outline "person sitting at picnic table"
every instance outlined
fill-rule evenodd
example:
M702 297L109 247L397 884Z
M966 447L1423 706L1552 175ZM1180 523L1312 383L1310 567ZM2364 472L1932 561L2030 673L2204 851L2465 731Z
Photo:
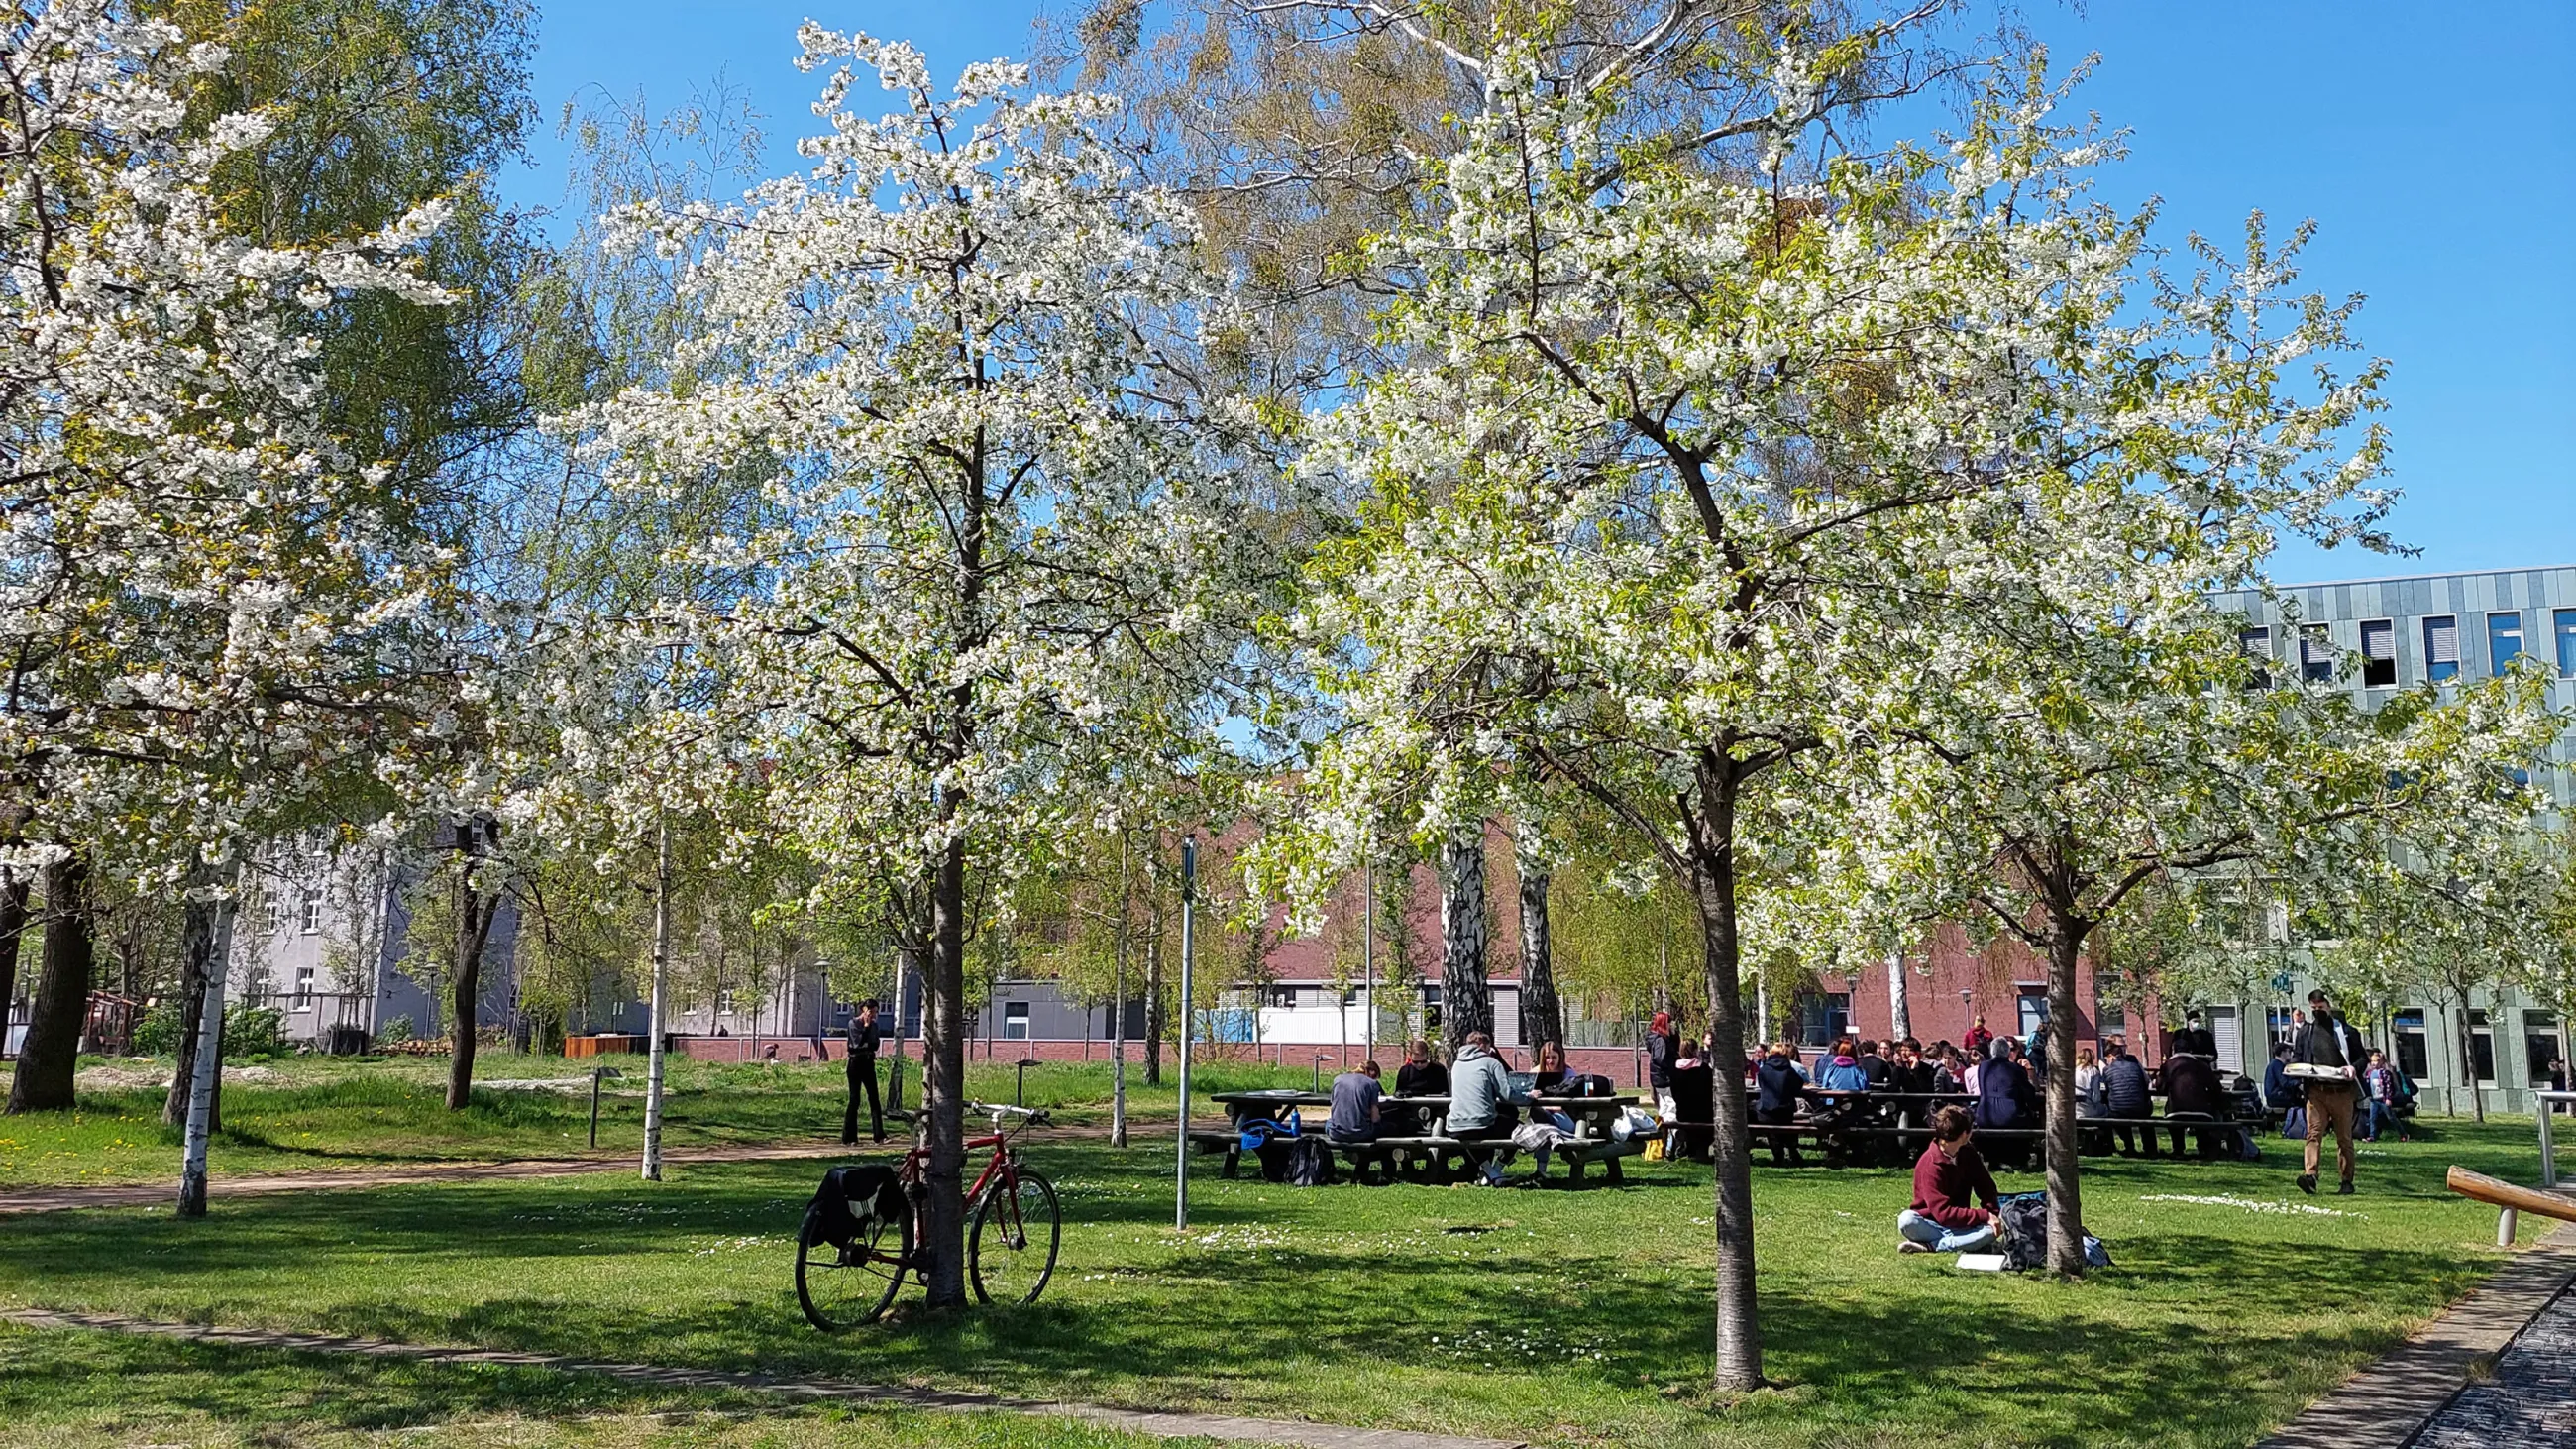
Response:
M1867 1090L1883 1090L1889 1088L1893 1075L1893 1066L1881 1052L1879 1043L1873 1040L1863 1040L1859 1045L1856 1060L1863 1074Z
M2075 1088L2079 1105L2079 1115L2087 1110L2090 1098L2100 1074L2100 1068L2094 1049L2090 1047L2078 1047L2076 1053Z
M2121 1156L2137 1156L2137 1129L2134 1123L2153 1117L2152 1103L2144 1066L2126 1052L2124 1040L2116 1037L2105 1042L2105 1059L2097 1089L2103 1116L2121 1120L2111 1129L2119 1139ZM2162 1156L2154 1126L2145 1130L2145 1154L2150 1157Z
M1855 1054L1853 1039L1847 1036L1837 1040L1828 1054L1820 1058L1813 1081L1818 1090L1848 1092L1866 1091L1870 1084Z
M1795 1128L1807 1080L1790 1043L1783 1041L1773 1044L1756 1068L1756 1099L1752 1118L1756 1123L1783 1128ZM1775 1165L1803 1165L1794 1131L1766 1132Z
M2174 1121L2171 1130L2174 1156L2183 1157L2186 1129L2197 1137L2200 1155L2205 1159L2218 1156L2220 1134L2208 1123L2226 1119L2229 1110L2226 1095L2211 1058L2192 1052L2177 1052L2164 1063L2163 1078L2167 1096L2166 1115ZM2209 1122L2186 1122L2185 1118L2205 1119Z
M1965 1065L1957 1068L1961 1091L1972 1098L1980 1095L1980 1084L1984 1062L1971 1048Z
M2271 1111L2285 1115L2304 1103L2304 1088L2300 1081L2287 1073L2286 1068L2291 1052L2290 1042L2276 1041L2272 1046L2261 1088L2265 1106Z
M1561 1087L1568 1074L1563 1048L1553 1040L1540 1043L1535 1055L1534 1087L1540 1091Z
M1933 1139L1915 1163L1913 1204L1899 1214L1900 1253L1977 1251L1995 1242L2001 1195L1974 1143L1971 1115L1958 1106L1944 1106L1933 1117Z
M1932 1081L1931 1092L1944 1095L1957 1094L1965 1090L1956 1048L1947 1040L1937 1041L1931 1053Z
M1440 1097L1449 1095L1450 1081L1448 1070L1434 1058L1430 1042L1417 1038L1408 1045L1406 1062L1398 1071L1395 1095L1399 1097Z
M1380 1086L1380 1066L1371 1059L1358 1070L1337 1075L1331 1086L1331 1104L1327 1129L1328 1141L1344 1144L1372 1143L1379 1134L1384 1094Z
M1458 1054L1450 1083L1450 1107L1447 1119L1447 1135L1468 1142L1508 1139L1518 1122L1518 1107L1526 1104L1526 1098L1514 1095L1506 1066L1495 1053L1489 1033L1471 1031ZM1483 1182L1498 1187L1504 1178L1501 1164L1492 1154L1470 1148L1470 1160L1481 1168Z
M1979 1074L1980 1087L1972 1117L1978 1127L2001 1130L2021 1129L2039 1125L2036 1095L2027 1070L2014 1058L2014 1043L2009 1039L1996 1039ZM2019 1141L2007 1142L1997 1139L1997 1160L2014 1165L2026 1160L2027 1144Z
M1897 1093L1911 1095L1925 1095L1936 1091L1934 1066L1926 1057L1919 1042L1909 1037L1897 1044L1889 1078L1889 1089Z

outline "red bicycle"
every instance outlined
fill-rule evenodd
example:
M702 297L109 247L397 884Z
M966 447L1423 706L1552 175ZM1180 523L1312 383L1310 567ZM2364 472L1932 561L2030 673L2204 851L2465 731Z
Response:
M993 1116L994 1132L968 1141L966 1150L991 1152L968 1194L967 1276L980 1302L1035 1302L1049 1281L1060 1248L1061 1218L1057 1195L1048 1180L1024 1164L1012 1138L1029 1128L1050 1123L1045 1111L968 1102L968 1110ZM893 1214L855 1223L828 1235L818 1215L809 1213L799 1232L795 1281L804 1315L820 1330L837 1331L874 1322L893 1301L907 1272L927 1280L929 1254L922 1248L927 1148L916 1145L895 1164L904 1206Z

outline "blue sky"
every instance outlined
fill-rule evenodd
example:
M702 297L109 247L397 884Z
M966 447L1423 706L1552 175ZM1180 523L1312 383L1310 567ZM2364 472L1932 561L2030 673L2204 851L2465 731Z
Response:
M2576 83L2576 4L2566 0L2484 0L2473 6L2358 0L2095 0L2082 11L2030 0L2024 15L2062 65L2097 50L2102 60L2079 100L2131 134L2131 160L2103 177L2102 196L2119 205L2162 196L2164 239L2175 246L2190 229L2233 243L2250 209L2266 210L2277 234L2308 217L2321 227L2305 258L2305 283L2331 295L2366 294L2357 332L2372 353L2390 358L2395 483L2406 491L2393 527L2420 559L2287 549L2276 571L2286 581L2576 562ZM943 78L973 59L1025 54L1036 5L1027 0L697 0L545 0L534 92L548 119L535 167L510 179L513 196L532 205L557 204L564 182L552 119L563 101L590 84L666 106L722 74L764 111L778 166L792 165L791 140L811 126L812 79L793 69L795 27L803 17L916 42Z

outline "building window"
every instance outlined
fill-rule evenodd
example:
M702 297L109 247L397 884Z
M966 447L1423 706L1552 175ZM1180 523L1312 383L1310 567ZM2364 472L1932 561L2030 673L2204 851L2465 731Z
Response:
M1003 1035L1006 1039L1023 1040L1030 1038L1030 1004L1025 1002L1007 1002L1004 1008Z
M1835 1039L1849 1031L1851 996L1847 993L1829 993L1824 995L1802 994L1797 1001L1796 1016L1799 1044L1810 1049L1830 1046Z
M2400 1072L2420 1084L2429 1077L2429 1061L2425 1012L2417 1009L2398 1012L2393 1018L2392 1029Z
M299 913L299 929L302 934L318 934L322 927L322 892L318 889L308 888L302 894Z
M298 966L296 970L294 999L297 1008L302 1009L311 1006L314 994L315 968L310 966Z
M2097 1035L2105 1036L2126 1034L2127 1026L2124 1006L2116 1002L2105 1001L2097 1004L2096 1021Z
M2249 677L2249 686L2255 688L2267 688L2273 683L2269 666L2272 661L2269 628L2244 629L2240 635L2241 645L2255 663Z
M2438 682L2453 679L2459 674L2459 643L2456 617L2447 615L2425 617L2423 627L2428 680Z
M2502 675L2509 669L2514 658L2525 653L2522 615L2518 612L2494 612L2487 615L2491 674Z
M2360 627L2361 646L2363 657L2363 682L2366 687L2394 686L2396 679L2393 620L2363 621Z
M2048 1016L2046 990L2044 986L2025 986L2017 987L2017 1012L2018 1034L2027 1036L2045 1024Z
M2302 625L2300 632L2301 677L2308 682L2331 682L2334 676L2333 649L2326 624Z
M258 936L263 940L277 935L282 925L282 918L279 903L271 896L262 894L254 920Z
M2470 1051L2473 1079L2480 1087L2492 1087L2496 1085L2495 1057L2492 1032L2486 1010L2472 1010L2467 1014L2470 1033Z
M2554 613L2554 625L2558 671L2563 676L2576 676L2576 608L2557 609Z

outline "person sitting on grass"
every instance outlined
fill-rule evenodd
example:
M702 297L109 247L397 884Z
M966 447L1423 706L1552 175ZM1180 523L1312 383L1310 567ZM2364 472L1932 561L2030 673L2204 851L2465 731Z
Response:
M1900 1252L1911 1253L1976 1251L1991 1246L1996 1239L2000 1197L1996 1184L1973 1143L1973 1123L1966 1109L1946 1105L1933 1116L1933 1139L1915 1163L1913 1204L1899 1214Z
M1328 1140L1338 1144L1362 1144L1372 1142L1379 1134L1384 1094L1379 1084L1380 1066L1371 1059L1358 1070L1337 1075L1332 1085L1330 1114L1328 1120Z
M1509 1138L1517 1123L1520 1100L1513 1094L1508 1070L1495 1053L1489 1033L1471 1031L1457 1057L1451 1079L1451 1102L1447 1121L1448 1135L1469 1143ZM1487 1185L1500 1186L1504 1175L1500 1162L1487 1151L1470 1148L1470 1160L1478 1166Z

